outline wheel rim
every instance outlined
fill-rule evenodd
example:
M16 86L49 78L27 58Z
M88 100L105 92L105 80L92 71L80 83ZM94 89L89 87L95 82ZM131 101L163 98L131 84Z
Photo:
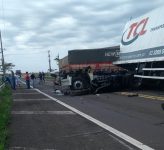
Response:
M83 89L83 85L82 81L75 81L73 85L74 85L74 89L81 90L79 89Z

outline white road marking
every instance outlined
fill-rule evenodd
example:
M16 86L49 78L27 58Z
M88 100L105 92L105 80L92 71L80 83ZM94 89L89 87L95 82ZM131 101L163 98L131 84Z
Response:
M21 101L19 102L24 101L53 101L51 99L47 98L41 98L43 99L39 98L41 99L13 99L13 101L17 102Z
M11 114L16 115L40 115L44 114L57 115L75 115L75 113L71 111L12 111Z
M51 99L60 104L73 111L74 112L87 119L101 127L112 133L122 139L135 146L138 148L139 148L143 150L154 150L154 149L137 140L127 135L122 132L121 132L106 124L105 124L102 122L86 114L71 106L55 98L54 98L47 94L43 92L38 89L35 89L35 90Z
M130 150L134 150L135 149L129 146L129 145L122 141L118 138L110 134L108 135L118 142L126 147Z
M31 93L13 93L13 95L33 95L31 94L36 95L41 93L35 93L37 92L33 93L35 92Z
M20 147L16 146L18 147L10 147L9 150L55 150L57 149L48 148L44 149L46 148L43 149L38 148L40 149L37 148L34 148L30 147L32 148L28 147Z

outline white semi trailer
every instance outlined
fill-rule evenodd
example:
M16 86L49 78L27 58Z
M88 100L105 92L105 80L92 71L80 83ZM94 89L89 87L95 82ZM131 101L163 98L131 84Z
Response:
M120 56L118 61L114 62L114 64L118 65L134 73L135 80L136 82L135 83L139 86L144 82L142 81L149 82L154 83L158 85L158 86L162 86L164 79L164 16L163 18L164 10L164 6L143 15L137 18L130 20L125 26L122 37L120 47Z

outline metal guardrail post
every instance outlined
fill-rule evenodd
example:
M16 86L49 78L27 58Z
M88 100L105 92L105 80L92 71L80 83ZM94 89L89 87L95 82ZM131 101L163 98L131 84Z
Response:
M0 85L0 92L1 90L5 85L5 83L4 83Z
M0 33L0 43L1 49L1 53L2 57L1 55L2 62L2 66L3 76L5 76L5 66L4 57L3 50L2 39L1 30Z

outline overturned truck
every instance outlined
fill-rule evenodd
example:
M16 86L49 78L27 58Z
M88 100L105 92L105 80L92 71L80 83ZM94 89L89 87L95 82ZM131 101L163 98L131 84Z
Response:
M114 61L118 60L119 56L120 48L119 46L113 46L115 47L110 47L94 49L92 49L72 50L68 52L68 56L65 57L59 61L60 71L61 83L62 87L66 87L66 91L70 90L71 92L78 93L92 92L96 93L102 90L115 89L117 89L128 86L129 81L128 81L130 78L130 74L128 74L127 70L121 68L113 64Z

